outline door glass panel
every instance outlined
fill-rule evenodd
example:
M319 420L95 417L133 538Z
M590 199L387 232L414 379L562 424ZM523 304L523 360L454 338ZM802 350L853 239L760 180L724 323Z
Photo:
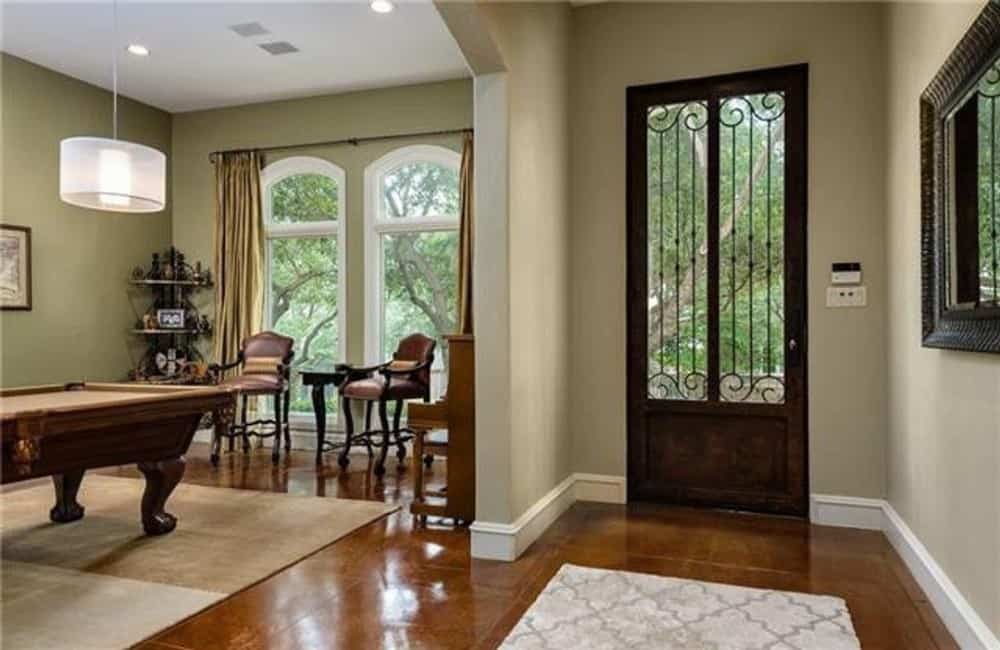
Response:
M647 314L648 396L653 399L702 401L707 399L708 299L707 281L708 271L707 213L708 111L706 101L653 106L647 112L647 263L648 275Z
M719 145L719 381L720 399L724 401L781 403L785 399L784 307L785 140L784 95L779 92L722 98L720 106Z

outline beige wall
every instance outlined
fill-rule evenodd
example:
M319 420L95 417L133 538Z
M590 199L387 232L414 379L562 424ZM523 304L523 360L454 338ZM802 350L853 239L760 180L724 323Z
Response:
M192 259L213 263L214 171L207 158L211 150L258 147L376 135L472 127L472 85L470 79L443 82L176 114L173 125L174 215L173 242ZM461 135L408 139L361 144L329 146L266 154L266 163L291 155L313 155L330 161L345 169L347 188L347 213L346 287L348 360L362 362L364 355L364 237L363 172L367 165L389 151L405 145L421 143L437 144L461 151ZM204 295L203 306L210 309L211 297Z
M476 513L487 521L513 521L572 472L572 441L568 407L570 293L569 264L570 195L569 190L569 80L570 8L564 4L542 4L484 5L490 29L507 69L509 137L509 200L508 205L510 361L510 468L494 468L500 481L507 472L510 487L509 512Z
M140 343L127 333L149 302L143 293L128 291L129 272L135 265L148 263L151 253L169 246L171 231L171 207L154 214L120 214L87 210L64 204L59 198L59 140L72 136L111 136L111 96L108 92L3 53L2 122L0 153L3 159L3 192L0 222L32 227L33 310L0 312L0 385L11 386L78 380L121 380L141 354ZM119 102L120 137L156 147L170 156L170 114L129 100Z
M981 4L892 4L888 9L888 197L889 351L888 364L888 499L994 633L1000 636L1000 360L997 356L927 349L920 346L920 277L919 272L920 198L918 97L981 8Z
M877 497L884 495L885 472L886 378L885 366L884 163L883 21L881 7L864 4L707 4L644 3L595 5L574 10L572 99L573 159L572 275L573 279L572 347L573 351L572 390L575 471L625 475L626 385L625 334L625 90L627 86L803 62L810 64L809 114L808 273L811 491ZM870 306L863 310L828 310L823 306L832 261L862 261Z

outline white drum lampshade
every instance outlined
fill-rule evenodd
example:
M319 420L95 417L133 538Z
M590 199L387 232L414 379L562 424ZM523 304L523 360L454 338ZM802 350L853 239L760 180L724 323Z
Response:
M122 212L157 212L163 210L166 200L166 157L162 152L147 146L121 140L93 137L75 137L62 140L60 146L60 198L66 203L91 209Z

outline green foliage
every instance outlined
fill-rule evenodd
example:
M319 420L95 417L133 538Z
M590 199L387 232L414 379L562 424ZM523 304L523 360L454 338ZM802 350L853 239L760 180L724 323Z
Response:
M457 310L457 279L456 266L458 239L456 230L385 235L383 239L385 267L384 272L384 315L383 356L388 359L400 339L411 333L421 332L439 339L439 346L443 345L442 335L454 333ZM440 347L443 355L447 353Z
M321 221L335 219L339 212L339 190L332 178L319 174L299 174L287 178L275 184L271 189L272 221L276 223L297 223Z
M339 361L338 297L338 242L333 235L318 237L272 238L268 243L271 300L269 318L274 330L296 339L295 367ZM400 338L417 331L439 338L455 330L457 277L457 233L453 230L384 235L384 317L383 354L388 359ZM387 175L382 196L389 214L393 219L456 215L458 208L458 182L454 170L425 162L401 166ZM331 179L318 174L300 174L285 179L271 188L272 218L276 223L297 223L329 220L338 217L339 189ZM293 371L292 411L309 412L312 406L308 394ZM336 404L330 403L331 412L336 413Z
M720 362L722 373L733 372L741 376L783 373L784 263L784 135L780 101L760 95L745 98L733 98L723 103L720 128L719 231ZM647 138L648 210L647 215L649 359L651 376L660 373L668 377L650 381L651 393L664 397L703 398L707 373L708 327L707 136L707 107L703 104L672 105L651 115ZM681 378L678 386L670 378Z
M384 176L383 197L385 213L395 219L434 216L453 216L458 214L458 179L455 170L437 164L417 162L400 166Z
M438 339L440 355L446 365L447 352L442 335L454 333L457 309L457 234L454 230L384 235L382 239L384 263L384 324L382 346L383 355L388 359L400 339L411 333L420 332ZM459 202L458 179L455 170L434 163L410 163L396 168L386 175L382 190L385 210L391 219L400 219L457 215Z
M271 293L270 321L274 330L296 339L296 356L293 364L297 367L338 360L338 294L337 241L333 236L310 238L305 237L273 239L269 242ZM299 384L297 375L293 389L292 411L309 411L311 403L306 392Z
M1000 116L995 95L997 89L987 86L984 94L978 96L978 178L979 226L978 230L979 258L980 296L981 301L992 301L1000 299L1000 280L997 265L1000 260L1000 198L1000 162L996 161L997 150L1000 146Z

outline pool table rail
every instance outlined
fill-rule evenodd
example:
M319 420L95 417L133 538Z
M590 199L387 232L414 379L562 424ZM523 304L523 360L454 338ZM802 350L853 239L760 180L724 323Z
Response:
M2 447L2 484L76 470L143 462L156 462L179 457L186 453L203 415L211 411L217 419L231 417L234 397L230 392L214 387L184 387L119 384L67 384L0 391L0 436ZM109 394L132 393L129 399L68 403L64 400L50 408L17 409L19 396L40 396L46 393L64 393L68 391L84 391ZM39 399L30 402L38 405Z

